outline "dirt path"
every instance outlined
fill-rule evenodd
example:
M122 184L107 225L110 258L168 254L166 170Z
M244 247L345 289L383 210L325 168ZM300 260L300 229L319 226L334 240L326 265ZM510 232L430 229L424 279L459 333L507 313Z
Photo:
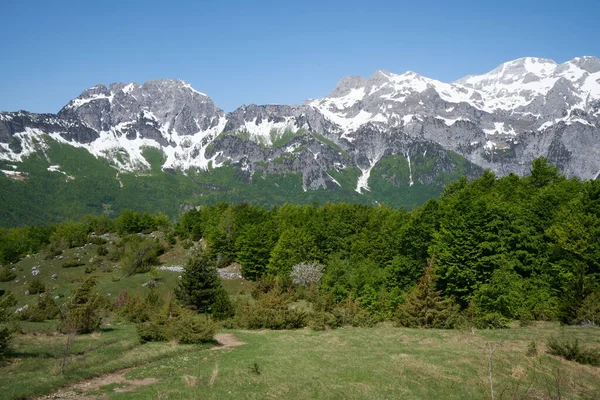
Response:
M115 392L124 392L133 391L138 387L151 385L159 381L155 378L148 378L133 380L125 379L125 374L136 367L125 369L108 374L86 380L69 386L49 395L36 398L39 399L78 399L87 400L107 398L107 395L95 396L87 394L87 392L94 391L111 384L118 384L122 385L114 389ZM209 350L220 350L243 345L247 343L238 340L233 334L215 334L215 340L219 343Z
M216 350L240 346L246 344L238 339L232 334L216 334L215 339L219 344L215 346L209 350Z
M133 391L137 388L143 386L151 385L159 381L155 378L148 378L133 380L126 379L124 375L134 368L130 368L108 374L71 385L50 395L37 398L40 399L81 399L85 400L94 399L101 399L107 396L90 396L85 392L94 391L111 384L124 384L114 389L115 392L124 392Z

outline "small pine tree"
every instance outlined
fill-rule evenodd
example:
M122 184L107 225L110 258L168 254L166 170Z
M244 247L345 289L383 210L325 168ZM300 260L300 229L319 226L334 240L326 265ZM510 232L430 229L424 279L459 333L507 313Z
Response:
M436 290L435 286L437 277L434 273L433 262L430 261L422 276L419 280L417 286L405 297L405 302L398 307L397 314L397 322L399 326L408 327L439 328L452 328L455 326L458 313L458 306L450 299L444 299L441 295L441 291Z
M8 309L16 304L16 300L13 294L9 292L5 292L4 290L0 290L0 356L4 354L8 347L8 345L14 331L13 327L6 323L9 323L10 314Z
M45 286L44 284L39 278L35 277L29 282L28 287L29 294L39 294L45 292Z
M8 282L14 280L17 276L15 272L11 270L10 266L6 266L1 268L0 269L0 282Z
M90 333L97 330L100 326L101 322L100 312L106 307L106 300L99 294L93 292L96 282L95 278L91 277L84 280L72 293L70 301L60 308L61 320L60 330L63 332L72 332L77 334Z
M184 304L200 313L214 314L217 310L216 304L219 299L219 309L226 306L222 303L228 300L228 297L221 295L224 291L217 271L216 264L208 255L205 251L199 251L190 258L187 263L183 274L175 293L177 298Z

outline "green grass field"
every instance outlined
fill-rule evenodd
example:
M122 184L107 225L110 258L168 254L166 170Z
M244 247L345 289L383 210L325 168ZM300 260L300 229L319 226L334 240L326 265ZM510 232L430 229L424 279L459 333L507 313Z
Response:
M133 325L112 321L101 332L77 337L65 374L58 374L56 354L61 347L65 337L44 332L48 324L25 324L24 332L14 340L14 351L1 369L0 397L9 399L48 394L60 389L56 398L71 396L83 398L138 399L176 399L187 398L210 399L236 398L253 399L491 399L489 380L489 345L495 346L492 372L495 398L548 399L552 398L595 399L600 395L600 369L545 355L544 340L551 336L568 336L590 345L600 345L599 329L562 328L555 324L539 323L529 327L490 331L450 331L405 329L382 325L372 328L348 328L319 332L307 329L290 331L226 331L245 343L235 347L211 349L211 345L185 346L168 343L138 344ZM134 368L85 384L73 385L80 381L130 367ZM533 357L525 355L532 340L538 344L538 355Z

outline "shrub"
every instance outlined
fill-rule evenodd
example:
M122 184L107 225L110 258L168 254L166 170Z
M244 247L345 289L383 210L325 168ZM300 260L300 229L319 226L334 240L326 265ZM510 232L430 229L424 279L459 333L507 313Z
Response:
M8 266L3 266L5 267L0 268L0 282L8 282L14 280L17 276L15 272Z
M105 245L107 242L108 241L104 238L99 236L91 235L88 238L88 242L99 246Z
M144 298L138 295L130 295L125 291L121 292L115 301L114 305L117 314L123 317L130 322L139 323L145 322L150 320L152 314L155 313L160 303L160 299L156 290L150 287Z
M504 329L508 327L510 320L501 314L497 312L491 312L493 313L488 313L476 315L475 320L475 326L479 329Z
M362 309L357 313L354 316L352 320L351 325L355 327L373 327L378 322L377 318L370 313L366 310Z
M51 242L54 247L59 249L63 249L83 246L87 241L90 230L89 226L83 222L71 222L64 222L56 226L55 230L50 237Z
M41 322L53 319L59 314L59 308L52 297L46 293L42 293L38 298L37 304L27 308L16 314L16 318L24 321L37 322Z
M600 350L593 348L585 348L580 345L578 340L576 339L572 341L565 339L560 339L552 336L547 342L547 352L552 355L559 356L568 360L577 362L581 364L585 364L595 366L600 366Z
M56 257L60 256L63 252L63 250L53 245L49 245L47 249L47 254L45 255L45 259L48 260L54 259Z
M8 325L9 315L8 309L16 304L16 300L13 295L9 292L0 291L0 356L4 354L8 347L9 342L14 332L14 327Z
M291 306L291 302L294 295L290 292L280 294L275 289L260 296L254 302L242 301L238 304L238 311L236 315L238 326L249 329L294 329L306 326L308 319L308 314L304 311Z
M101 245L99 245L96 249L96 254L99 256L104 256L108 255L109 251L108 250L105 246Z
M195 344L207 342L213 340L216 330L216 324L208 317L204 315L199 315L189 310L185 310L177 317L175 317L168 330L170 333L170 337L175 339L182 344Z
M28 287L29 294L39 294L45 292L45 286L44 284L39 278L35 277L29 282Z
M61 322L60 327L61 332L66 333L90 333L99 329L101 321L101 313L108 305L106 299L99 294L93 292L96 282L95 278L89 277L84 280L80 285L73 290L69 302L60 307Z
M124 248L124 254L122 266L127 276L139 273L144 273L149 271L153 265L159 264L159 256L164 249L162 247L158 242L150 239L143 239L136 235L131 235L126 241Z
M308 325L312 330L320 331L328 329L332 329L338 326L338 321L336 317L331 313L323 311L320 311L311 313L308 319Z
M349 296L334 307L332 313L336 318L338 326L350 325L353 326L373 326L375 322L374 318L370 317L370 314L361 306L360 301Z
M577 316L577 320L579 324L584 325L596 326L596 325L600 324L600 291L591 294L586 297L583 301L581 306L578 311Z
M85 263L78 261L67 261L69 262L65 262L62 264L62 268L74 268L85 265Z
M251 296L255 299L259 298L262 295L274 291L280 294L291 291L292 289L292 282L290 277L282 276L267 276L257 280L255 285L251 288Z
M229 296L225 290L220 290L216 296L213 309L212 316L218 320L224 320L233 317L235 313L235 310Z
M194 344L212 341L216 330L216 325L207 315L199 315L190 310L183 309L173 301L173 294L171 293L163 299L162 306L155 305L150 314L150 318L146 321L137 324L137 331L141 343L156 341L176 340L182 344Z
M168 337L166 333L163 325L158 323L155 321L147 321L136 325L136 328L140 343L163 341L167 341Z
M319 283L323 275L324 266L320 264L316 263L301 263L293 266L290 275L294 284L303 286L307 287L311 285Z
M165 237L167 243L171 246L175 245L177 242L175 232L169 232Z
M115 247L113 251L111 252L109 252L108 257L107 257L109 261L116 262L120 261L123 256L124 252L123 248L121 247Z
M459 311L458 306L450 299L443 299L440 291L436 290L435 285L437 278L434 274L431 262L419 280L417 286L407 295L404 303L399 306L397 310L396 321L399 326L408 327L414 327L450 329L455 327L457 323Z

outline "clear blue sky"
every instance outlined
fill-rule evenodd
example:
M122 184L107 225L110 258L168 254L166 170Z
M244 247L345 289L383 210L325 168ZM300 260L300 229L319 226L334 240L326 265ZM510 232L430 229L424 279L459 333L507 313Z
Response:
M515 1L456 0L438 1L350 1L148 1L24 1L6 0L0 8L0 111L10 111L55 112L85 89L99 83L143 81L156 78L178 78L188 81L198 90L207 93L224 111L231 111L242 104L259 103L297 104L310 97L324 97L346 75L369 76L379 68L399 73L409 70L443 81L455 80L465 75L487 72L503 62L526 56L550 58L560 63L584 54L600 56L600 1L577 0Z

